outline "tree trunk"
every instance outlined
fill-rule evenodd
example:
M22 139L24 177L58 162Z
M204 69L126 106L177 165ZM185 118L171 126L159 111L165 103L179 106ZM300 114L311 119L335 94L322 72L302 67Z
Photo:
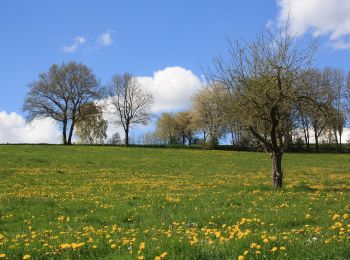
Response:
M314 128L315 130L314 129L315 136L315 138L316 152L320 151L319 150L318 137L318 133L316 128Z
M184 133L183 135L182 133L182 145L185 145L185 138L186 138Z
M63 138L63 144L66 145L67 143L66 133L67 127L67 121L65 120L64 119L63 124L62 136Z
M129 144L129 126L126 126L125 131L125 145L128 146Z
M70 128L68 139L68 140L67 144L70 145L72 144L72 138L74 129L75 123L76 122L72 121Z
M283 176L282 167L282 153L277 152L273 152L272 157L272 169L273 167L272 176L273 186L278 187L282 187Z

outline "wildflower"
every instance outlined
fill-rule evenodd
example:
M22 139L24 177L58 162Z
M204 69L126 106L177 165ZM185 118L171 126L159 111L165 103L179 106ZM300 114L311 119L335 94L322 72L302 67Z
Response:
M244 256L243 255L239 255L241 256L238 256L238 260L244 260Z
M63 243L65 244L62 244L58 247L63 250L71 248L71 245L67 243Z
M111 247L113 249L114 249L118 246L116 244L112 244Z
M85 243L81 242L83 243L72 243L71 246L73 249L79 248L85 245Z
M140 243L139 249L142 250L145 248L145 242L141 242L143 243Z
M343 216L343 219L345 219L349 218L349 214L347 213L346 212Z
M243 254L243 255L247 255L249 251L250 250L245 250Z
M266 238L264 239L263 240L264 243L268 243L270 241Z
M277 247L273 247L270 251L273 252L275 252L279 249Z
M221 232L220 231L216 231L215 234L216 238L219 238L221 236Z
M4 254L0 254L0 258L6 258L7 255L3 253Z
M255 252L257 255L261 253L261 251L260 250L256 250L256 252Z
M161 260L161 257L159 256L157 256L153 259L156 260Z
M165 258L168 254L167 252L163 252L160 256L161 258Z
M283 251L287 249L286 248L285 246L281 246L280 249L281 250Z
M334 214L332 218L332 220L334 220L338 218L339 218L340 215L336 214Z
M30 259L30 255L24 255L22 259L25 260L26 260Z
M252 249L256 247L257 247L257 243L252 243L250 247Z
M144 257L142 256L138 256L138 260L144 260Z
M97 248L97 245L93 245L92 248L95 249Z
M305 218L308 219L312 218L311 217L311 215L310 214L306 214Z

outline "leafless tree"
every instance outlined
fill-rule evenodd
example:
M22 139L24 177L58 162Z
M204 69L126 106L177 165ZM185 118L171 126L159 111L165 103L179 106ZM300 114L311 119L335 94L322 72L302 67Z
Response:
M63 144L71 144L74 128L77 122L83 118L83 113L81 113L81 109L85 104L90 103L102 96L102 90L95 76L88 67L80 63L70 62L71 63L58 65L55 64L50 67L49 71L39 74L39 79L30 85L30 89L24 102L23 109L27 114L27 119L32 120L36 118L52 118L62 125Z
M125 145L129 145L129 135L130 127L137 124L142 124L146 125L151 117L151 107L154 102L152 94L144 89L142 87L136 78L134 78L130 73L126 73L122 75L117 74L113 76L111 81L109 84L109 90L112 104L115 110L117 117L116 123L122 126L124 130L125 134Z

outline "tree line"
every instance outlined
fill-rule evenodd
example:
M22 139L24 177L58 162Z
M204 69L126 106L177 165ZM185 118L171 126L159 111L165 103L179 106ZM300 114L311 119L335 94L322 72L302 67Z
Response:
M316 148L318 150L320 138L326 136L341 152L342 147L343 133L349 109L350 83L350 74L346 77L342 70L331 68L317 69L313 67L313 57L318 47L312 42L302 42L291 34L287 26L277 31L268 30L261 32L253 41L229 41L226 56L214 57L211 64L203 70L206 77L206 86L194 95L191 110L175 113L162 113L157 121L153 141L159 143L191 145L197 143L205 143L213 146L218 145L221 138L229 134L234 144L245 146L258 145L272 156L272 181L274 186L281 187L283 178L282 160L285 150L294 145L305 145L306 149L310 149L311 136L314 136ZM103 142L106 138L107 121L103 117L103 111L108 103L109 112L114 115L114 122L122 127L125 133L125 144L129 145L129 133L132 126L139 124L147 124L151 117L151 108L154 101L153 96L141 86L137 79L128 73L114 75L106 86L102 86L90 69L81 63L72 63L51 66L48 72L40 74L38 80L31 84L23 108L27 113L29 119L49 117L59 122L62 128L63 144L72 144L73 129L77 128L76 134L82 142L91 143ZM116 133L108 142L113 143L120 143L120 136Z

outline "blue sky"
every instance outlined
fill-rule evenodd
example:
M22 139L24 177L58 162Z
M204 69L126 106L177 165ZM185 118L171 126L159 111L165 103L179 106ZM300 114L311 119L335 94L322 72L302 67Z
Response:
M182 68L183 71L168 70L168 73L159 73L158 77L172 77L174 71L174 76L189 72L200 79L202 73L200 65L208 65L213 56L225 52L227 38L243 39L250 40L268 24L276 24L285 18L286 10L291 12L290 18L293 28L298 31L300 37L309 37L316 34L320 36L320 47L315 64L320 67L328 65L349 70L350 52L349 36L350 30L346 25L350 14L348 0L323 0L324 4L334 5L331 13L316 0L295 0L292 7L292 0L247 0L243 1L223 0L164 0L86 1L78 0L74 1L2 0L0 4L0 31L1 35L0 48L0 111L7 114L14 112L19 117L23 115L21 108L28 84L36 79L38 74L47 70L51 64L72 61L82 62L91 67L102 83L106 83L114 73L132 72L135 76L149 77L146 81L155 80L155 73L174 67Z

